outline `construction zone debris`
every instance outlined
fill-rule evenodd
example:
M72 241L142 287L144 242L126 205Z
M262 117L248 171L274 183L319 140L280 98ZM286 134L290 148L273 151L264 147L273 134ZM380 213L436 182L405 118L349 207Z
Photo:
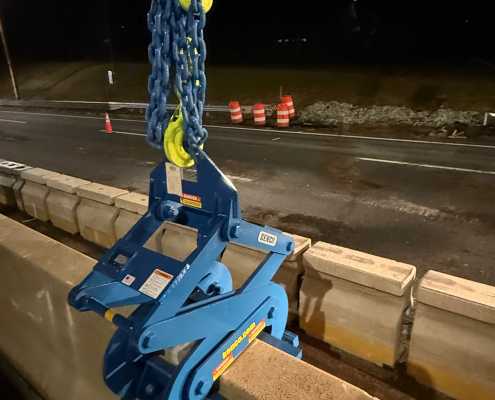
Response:
M484 117L483 113L475 111L461 111L445 108L441 108L434 111L416 111L408 107L388 106L360 106L347 103L343 103L335 101L329 102L317 102L303 109L300 114L299 122L306 124L334 127L341 125L408 125L437 128L458 124L472 126L482 126Z

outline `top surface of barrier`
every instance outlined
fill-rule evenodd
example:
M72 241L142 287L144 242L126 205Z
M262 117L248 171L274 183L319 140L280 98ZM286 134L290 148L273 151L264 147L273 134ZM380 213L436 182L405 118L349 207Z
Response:
M71 194L75 194L77 189L82 186L90 184L91 182L86 180L70 176L59 174L61 175L51 175L46 177L46 185L50 188L54 189Z
M322 242L318 242L307 251L304 255L305 264L318 273L329 275L348 280L366 286L398 296L402 296L415 278L416 268L411 265L345 248Z
M21 172L21 178L38 184L45 185L48 178L62 175L56 172L40 168L31 168Z
M80 197L91 200L103 203L103 204L112 205L115 203L115 199L118 197L130 193L126 190L120 189L113 187L96 183L91 183L77 188L76 192Z
M256 341L235 363L223 376L220 386L221 394L231 400L251 400L255 399L270 400L367 400L375 399L364 391L344 381L298 359L291 357L261 341Z
M134 192L131 192L120 196L115 199L115 203L116 207L132 212L136 213L140 215L145 215L148 209L149 197L146 195Z
M495 324L495 287L476 282L471 281L435 271L429 271L422 280L419 287L417 296L419 302L439 308L474 319L493 324Z

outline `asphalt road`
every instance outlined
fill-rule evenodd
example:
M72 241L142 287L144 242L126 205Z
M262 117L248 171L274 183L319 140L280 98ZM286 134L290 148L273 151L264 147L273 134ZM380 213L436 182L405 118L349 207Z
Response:
M256 222L270 224L289 231L417 265L420 275L430 268L495 285L495 146L462 142L446 143L336 136L320 132L285 132L226 127L209 127L208 153L230 177L239 190L246 218ZM61 115L0 110L0 158L9 159L132 190L147 192L149 171L161 158L161 153L146 146L143 135L145 124L140 120L113 119L114 135L102 133L103 122L101 117Z

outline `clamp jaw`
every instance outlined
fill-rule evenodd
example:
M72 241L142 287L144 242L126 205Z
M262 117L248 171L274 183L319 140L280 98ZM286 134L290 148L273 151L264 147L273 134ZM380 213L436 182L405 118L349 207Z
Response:
M213 398L215 382L257 336L299 358L301 353L297 336L286 331L288 308L287 296L283 288L271 281L285 259L293 251L294 241L282 232L268 227L261 227L242 221L237 190L202 150L197 160L197 178L175 182L169 164L161 163L151 174L149 211L132 229L105 254L86 278L69 293L69 303L80 311L93 311L108 319L118 328L107 349L104 360L104 380L111 390L124 399L180 400ZM182 262L142 247L166 220L198 229L197 248ZM233 287L230 271L220 260L229 241L235 243L264 251L267 255L251 277L237 291ZM188 353L178 366L167 363L162 356L164 352L176 346L193 342ZM126 317L114 309L128 306L137 306L131 314Z

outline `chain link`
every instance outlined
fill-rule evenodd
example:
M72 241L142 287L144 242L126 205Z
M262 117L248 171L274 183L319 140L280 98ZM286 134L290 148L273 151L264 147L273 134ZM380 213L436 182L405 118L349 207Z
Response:
M167 109L167 100L173 90L180 101L185 133L184 148L192 157L196 158L202 145L206 142L208 135L207 130L202 126L204 105L206 94L206 76L205 72L206 48L203 31L206 24L206 17L201 0L192 0L188 11L183 10L178 0L153 0L148 17L148 27L152 35L152 40L148 50L149 59L152 66L152 70L148 83L148 90L150 94L150 102L146 112L146 119L148 123L147 134L147 142L154 147L161 149L163 145L163 136L172 115Z

